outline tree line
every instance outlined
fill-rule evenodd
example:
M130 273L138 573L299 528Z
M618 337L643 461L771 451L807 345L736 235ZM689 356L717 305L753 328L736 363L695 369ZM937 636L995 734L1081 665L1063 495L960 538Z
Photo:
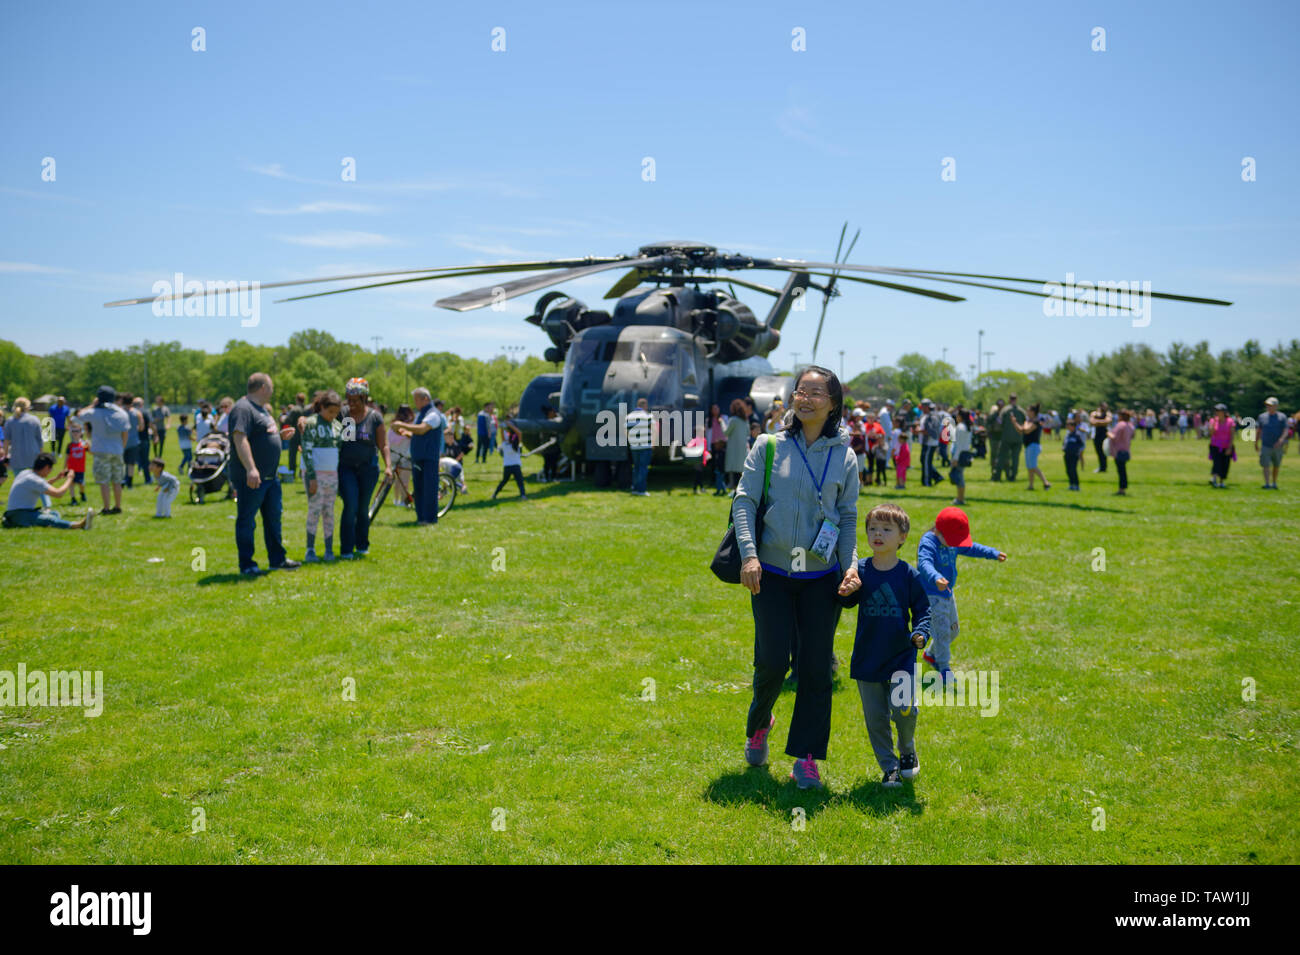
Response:
M187 405L228 395L237 398L245 394L248 375L261 370L273 376L276 403L288 403L298 391L310 396L317 390L333 389L341 393L348 378L366 377L375 400L391 409L410 401L409 391L422 384L451 406L475 409L490 400L505 408L518 401L527 383L535 376L555 369L549 362L530 357L515 364L503 356L488 362L446 352L429 352L404 362L402 356L389 348L371 352L316 329L294 333L283 346L265 346L232 339L218 355L170 342L99 350L84 356L66 350L47 355L28 355L12 343L0 339L0 404L7 407L18 394L34 399L46 394L63 395L73 406L89 403L99 385L109 384L119 390L144 395L146 370L149 400L160 393L168 404Z
M1283 409L1300 409L1300 339L1265 350L1256 339L1215 354L1204 340L1194 345L1174 343L1163 354L1146 345L1127 344L1105 355L1090 355L1081 363L1068 358L1047 372L1023 372L1004 369L985 372L972 383L960 380L953 365L914 353L903 355L894 366L885 366L860 374L845 384L855 398L930 399L947 407L959 401L970 407L987 410L997 398L1016 392L1021 406L1040 402L1045 409L1090 408L1105 400L1113 408L1162 409L1169 407L1208 410L1221 401L1236 413L1251 414L1261 408L1266 397L1277 396Z
M43 356L26 354L16 344L0 339L0 403L7 407L17 395L62 394L74 405L87 403L101 383L180 405L243 395L250 372L265 371L273 376L278 400L285 403L294 393L341 388L349 377L366 377L376 400L391 408L409 401L409 389L423 384L451 406L475 409L491 399L504 409L517 401L527 383L536 375L557 370L551 363L532 356L516 364L503 357L488 362L444 352L425 353L406 362L395 350L368 351L317 329L295 332L283 346L264 346L233 339L214 355L173 342L99 350L84 356L66 350ZM1068 359L1046 372L988 371L972 382L962 381L953 365L910 352L893 364L862 373L845 383L854 398L930 399L946 406L959 402L986 410L996 398L1015 392L1023 406L1039 401L1046 408L1092 407L1105 399L1112 407L1209 409L1221 401L1238 413L1251 413L1273 394L1285 409L1300 409L1300 339L1265 351L1257 340L1214 354L1206 341L1191 345L1174 343L1163 354L1145 345L1128 344L1106 355L1090 355L1081 363Z

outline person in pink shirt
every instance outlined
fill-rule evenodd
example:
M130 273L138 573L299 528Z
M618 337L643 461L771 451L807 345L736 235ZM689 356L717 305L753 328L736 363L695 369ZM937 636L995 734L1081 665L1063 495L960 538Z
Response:
M1234 440L1236 423L1228 413L1227 404L1220 403L1215 406L1215 416L1209 421L1210 441L1209 457L1212 462L1211 485L1220 489L1225 487L1231 461L1236 459Z
M1115 462L1119 480L1119 490L1115 493L1125 496L1128 484L1127 475L1127 464L1131 456L1131 441L1135 428L1131 420L1133 413L1129 410L1121 410L1118 414L1118 422L1112 426L1109 432L1110 452Z

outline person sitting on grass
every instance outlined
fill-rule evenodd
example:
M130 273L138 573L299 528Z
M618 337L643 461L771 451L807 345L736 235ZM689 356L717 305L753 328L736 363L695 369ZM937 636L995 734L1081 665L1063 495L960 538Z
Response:
M469 493L464 478L463 458L466 451L458 444L448 445L447 451L440 460L440 471L449 474L456 483L458 490L463 493Z
M154 518L171 518L171 504L179 494L180 482L176 477L165 470L165 461L160 457L155 457L150 460L150 468L156 487L157 500Z
M859 559L855 576L846 576L837 589L838 601L844 607L859 606L858 618L849 674L857 681L870 743L883 774L881 782L886 789L900 787L902 778L912 779L920 773L914 738L918 712L915 691L916 650L925 647L930 635L930 603L918 571L897 556L911 525L905 510L889 503L874 506L866 517L865 532L873 556ZM895 755L891 719L897 727L898 751Z
M89 509L81 519L74 522L64 521L56 512L42 508L42 494L57 498L63 496L73 484L73 476L67 468L58 475L62 482L57 485L51 484L47 479L56 461L55 456L49 452L42 451L36 455L32 467L17 474L10 489L3 521L4 527L51 527L63 529L90 529L93 515Z

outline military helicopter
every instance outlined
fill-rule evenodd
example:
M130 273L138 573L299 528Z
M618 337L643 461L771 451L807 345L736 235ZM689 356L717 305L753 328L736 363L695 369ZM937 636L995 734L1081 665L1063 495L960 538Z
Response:
M526 320L550 337L544 358L564 367L561 373L539 375L524 389L514 422L530 447L554 440L569 459L590 472L597 486L631 481L622 419L645 397L656 420L654 461L658 464L684 461L683 447L702 429L707 410L716 403L725 413L733 399L749 396L763 415L778 398L787 406L793 378L776 375L766 357L779 346L781 328L792 310L805 311L804 297L810 289L824 296L813 351L814 361L828 304L840 294L836 283L850 281L951 302L965 301L961 296L909 283L918 281L966 286L1087 304L1088 298L1070 296L1039 279L864 265L847 263L861 229L845 249L846 222L831 263L730 254L698 241L664 241L639 247L637 254L377 272L260 284L261 289L376 278L382 281L295 296L277 301L298 301L348 292L456 277L490 276L516 272L542 273L441 298L434 305L463 313L604 271L627 270L604 297L615 302L612 311L595 309L557 290L543 294ZM762 320L737 297L736 286L767 295L774 301ZM105 303L106 307L157 302L222 292L221 287ZM787 274L780 288L744 279L729 273L758 270ZM1146 291L1149 297L1225 306L1232 303L1220 300Z

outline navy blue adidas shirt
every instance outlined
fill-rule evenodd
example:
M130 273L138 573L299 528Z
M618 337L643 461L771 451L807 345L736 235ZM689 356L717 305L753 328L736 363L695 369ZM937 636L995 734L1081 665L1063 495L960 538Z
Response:
M898 671L914 674L917 648L911 642L912 633L920 632L929 640L930 606L918 571L902 559L890 570L884 573L875 569L869 557L858 560L857 569L862 585L854 594L837 598L844 607L859 606L859 611L850 671L852 679L873 682L889 682Z

